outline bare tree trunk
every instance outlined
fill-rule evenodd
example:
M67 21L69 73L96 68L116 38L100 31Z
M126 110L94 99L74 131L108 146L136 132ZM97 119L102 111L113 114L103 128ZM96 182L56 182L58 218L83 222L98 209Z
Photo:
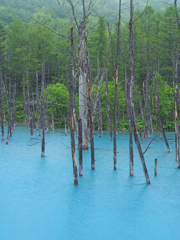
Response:
M34 94L32 91L32 106L33 120L33 126L34 132L36 128L35 117L35 112L34 99Z
M26 105L26 100L25 85L25 76L24 75L25 75L24 71L26 70L23 70L23 110L24 116L24 120L23 121L25 125L26 123L26 108L27 110Z
M38 132L39 137L40 136L39 125L39 121L38 110L40 110L39 101L39 97L38 82L38 72L36 69L36 128Z
M85 67L84 50L84 32L85 30L82 22L81 25L79 27L79 43L80 43L79 47L79 51L78 55L79 57L78 61L79 67L79 74L80 72L79 79L79 117L82 121L82 135L83 143L82 148L84 149L88 149L88 142L87 123L87 108L86 103L87 105L86 90L86 74L85 70L86 66Z
M143 109L142 105L141 94L139 90L139 95L140 99L139 104L140 106L142 119L143 123L144 137L145 138L149 138L147 136L147 132L145 122Z
M117 44L116 62L116 68L115 85L115 91L114 108L114 134L113 143L114 165L114 170L116 170L117 166L116 167L117 162L117 158L116 141L117 123L117 96L118 80L118 70L119 54L119 49L120 43L119 45L120 33L120 28L121 12L121 0L119 0L119 14L118 27Z
M99 92L98 107L98 129L99 137L101 137L102 129L102 116L101 107L100 92Z
M134 136L135 140L138 150L142 165L145 176L146 182L148 184L150 184L150 180L149 176L145 162L144 156L141 148L140 142L138 136L136 132L136 129L133 121L134 132Z
M1 126L1 136L3 141L4 139L4 129L3 114L3 87L2 83L3 79L2 72L2 58L0 55L0 110Z
M51 127L51 131L54 131L54 120L53 111L52 98L51 93L50 91L50 95L51 109L51 114L52 122Z
M108 122L108 126L110 133L110 138L112 142L112 124L111 115L110 104L108 92L108 70L106 67L106 92L107 106L107 114Z
M130 66L128 83L127 90L127 106L128 110L129 126L129 154L130 160L129 164L130 168L130 176L133 176L133 145L132 134L133 116L132 110L133 94L133 84L134 80L133 69L133 1L131 0L130 3L130 12L129 31L129 58L130 63L129 64Z
M49 122L48 121L48 107L47 94L47 90L46 92L46 116L45 120L46 119L45 121L46 125L45 123L46 130L46 134L48 131L48 126Z
M175 76L175 133L176 139L175 137L176 143L176 155L177 167L180 168L180 164L179 151L179 134L178 117L178 113L177 109L178 103L178 91L179 93L178 84L178 68L177 51L177 46L176 44L175 60L175 70L174 68Z
M73 32L73 28L71 28L71 66L72 70L71 77L70 96L70 123L71 141L72 158L73 164L74 182L75 185L79 184L78 183L77 163L76 158L75 145L74 128L73 110L74 106L74 47Z
M14 120L14 127L16 123L17 123L16 112L15 98L16 92L16 83L14 86L13 100L13 106Z
M119 132L121 132L121 128L120 121L121 118L120 113L120 109L118 105L118 115L119 127Z
M154 175L157 176L157 159L155 159L155 170Z
M27 63L26 66L26 73L27 87L27 110L28 122L28 126L30 123L30 107L29 92L29 77Z
M122 105L123 115L123 134L125 129L124 122L125 122L124 119L124 104Z
M180 23L178 13L177 4L177 0L174 0L175 9L176 15L176 17L178 25L179 31L180 29Z
M9 94L7 86L7 82L6 73L5 75L5 86L6 98L7 104L8 118L8 126L7 131L6 144L8 144L8 140L11 130L10 117L11 119L10 114L10 109L9 98Z
M78 130L79 128L78 135L78 142L79 156L79 176L83 176L83 169L82 154L82 123L80 118L78 121Z
M160 111L159 103L157 97L156 83L155 76L155 72L154 74L155 88L155 98L157 111L159 120L159 126L163 134L164 139L168 152L170 152L169 144L168 143L165 133L162 122L161 118Z
M78 137L78 123L77 118L76 109L74 105L73 111L73 115L76 129L76 134Z
M44 122L44 89L45 75L44 60L42 60L41 69L42 78L41 87L41 103L40 110L41 126L42 139L41 152L41 157L44 157L45 155L45 137Z
M32 114L32 108L30 106L29 118L29 122L30 128L31 140L33 137L33 127Z

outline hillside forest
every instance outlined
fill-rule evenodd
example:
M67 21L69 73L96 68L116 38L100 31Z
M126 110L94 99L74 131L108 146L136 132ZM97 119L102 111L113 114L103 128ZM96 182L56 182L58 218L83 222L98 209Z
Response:
M93 14L94 6L91 0L76 4L74 1L69 0L62 2L57 0L56 4L48 5L51 1L47 1L43 9L41 1L27 1L24 8L23 1L11 1L10 6L7 1L3 1L0 10L3 13L0 18L0 111L2 139L4 139L4 123L8 123L8 129L6 141L8 145L8 137L12 136L14 126L18 123L23 123L31 128L31 139L35 128L38 132L42 131L42 157L45 153L45 133L57 127L64 128L67 134L67 127L71 133L71 138L73 162L75 167L74 129L80 138L81 145L84 149L88 148L88 136L90 136L91 152L91 168L95 169L94 154L94 144L93 135L97 129L100 138L103 130L110 131L110 138L114 144L114 169L116 169L116 133L129 130L130 147L133 133L143 163L143 157L137 134L139 133L142 142L142 131L144 134L144 138L148 139L151 133L158 132L163 134L168 151L169 147L164 131L176 131L176 136L178 141L178 116L180 112L178 80L179 51L180 53L179 38L180 25L179 16L180 9L176 2L163 6L160 11L156 10L150 5L146 4L139 8L131 0L128 8L129 14L123 12L124 5L119 1L113 3L117 5L112 11L118 10L116 14L108 14L111 9L106 10L107 6L104 2L102 14L98 16L99 6ZM13 11L13 7L18 10L16 15ZM6 8L11 10L6 15ZM33 9L33 2L37 8ZM150 183L147 176L146 181Z

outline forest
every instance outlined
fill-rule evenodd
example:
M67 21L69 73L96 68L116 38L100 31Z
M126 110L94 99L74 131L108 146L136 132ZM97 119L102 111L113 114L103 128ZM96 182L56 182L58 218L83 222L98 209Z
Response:
M34 240L39 239L48 240L67 239L82 240L103 239L150 240L154 239L179 240L179 230L177 226L180 216L179 206L180 202L179 184L180 180L179 130L180 100L179 84L180 40L180 6L178 0L166 0L162 1L152 0L80 0L0 0L0 127L1 131L0 148L0 204L0 240Z
M50 91L52 95L53 107L53 113L56 127L64 127L65 123L68 119L69 109L68 111L69 101L71 71L70 40L66 41L70 35L71 24L61 9L54 4L51 9L51 13L55 14L59 12L59 19L51 15L48 16L42 12L35 12L30 22L25 21L19 18L18 11L14 20L6 19L1 15L0 35L1 41L0 52L1 56L0 67L3 92L3 108L4 120L8 122L8 109L6 97L9 91L9 100L13 106L13 98L15 103L13 122L26 122L25 106L28 98L32 105L33 98L36 91L36 77L37 77L39 92L40 88L42 59L45 63L45 87L44 92L50 109L46 109L48 118L51 119L50 98ZM133 96L135 104L137 126L143 128L141 113L139 102L141 97L143 108L146 109L146 98L149 93L153 127L156 131L159 129L158 118L155 101L155 84L153 76L153 72L155 72L158 86L158 96L160 107L160 111L164 129L170 131L174 130L174 119L175 49L177 44L177 53L179 50L179 33L174 6L167 6L163 12L154 10L153 6L147 6L142 16L138 18L134 25L134 44L133 48L134 60L134 79ZM106 131L108 127L106 95L106 77L108 82L110 109L112 116L114 109L114 82L115 74L117 30L117 21L113 24L107 21L105 17L98 16L87 24L88 34L89 53L91 66L92 92L91 90L92 101L96 101L97 90L101 93L98 102L93 110L95 128L101 128ZM120 51L119 57L118 88L118 98L117 102L118 110L118 130L128 130L128 123L125 90L125 79L127 78L129 65L128 24L128 20L121 23L119 43ZM78 59L77 55L78 43L75 39L75 58L74 62L75 66L75 92L76 111L78 114ZM108 72L105 78L105 73L102 80L100 79L103 74L104 65L109 42L109 32L111 32L110 47L107 68ZM28 11L32 11L33 4L38 3L37 10L41 8L43 4L41 1L30 2L24 10L25 16ZM21 0L16 4L10 3L10 1L3 1L2 9L10 4L13 12L13 6L21 10ZM142 10L135 8L134 15L134 19L141 14ZM61 31L62 24L67 27ZM47 2L44 7L47 7L49 2ZM91 27L93 22L95 27ZM56 6L56 10L52 8Z

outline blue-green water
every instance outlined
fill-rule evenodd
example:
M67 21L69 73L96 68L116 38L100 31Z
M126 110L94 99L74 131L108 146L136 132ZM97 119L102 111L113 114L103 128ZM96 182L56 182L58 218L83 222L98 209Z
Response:
M79 179L79 184L76 188L73 184L71 150L66 146L70 146L70 136L64 136L63 130L46 134L46 158L40 158L40 143L30 146L40 140L36 134L36 139L30 139L29 129L16 127L12 139L7 146L4 141L0 141L0 240L74 240L99 239L106 240L118 239L127 240L132 239L145 240L180 240L180 234L180 170L177 169L175 159L175 147L174 142L170 140L171 153L167 153L165 143L159 137L153 142L149 151L145 154L145 158L151 181L151 185L146 185L139 156L135 149L134 154L134 178L129 176L128 134L117 135L118 143L117 171L113 171L113 146L108 134L103 134L101 140L95 135L95 148L96 170L91 172L90 163L90 150L83 152L84 164L84 176ZM154 158L158 158L158 176L154 177ZM168 133L168 139L174 139L174 134ZM146 148L149 142L143 142L142 149Z

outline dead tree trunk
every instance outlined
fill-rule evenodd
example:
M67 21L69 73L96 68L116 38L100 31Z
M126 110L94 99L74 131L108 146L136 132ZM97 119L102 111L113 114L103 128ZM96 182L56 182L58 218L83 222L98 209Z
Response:
M13 99L13 106L14 120L14 127L16 123L17 123L16 112L15 98L16 92L16 83L14 86Z
M155 88L155 99L156 105L158 116L159 122L159 126L163 134L164 139L168 152L170 152L169 144L168 143L165 133L163 126L162 120L161 119L160 110L159 103L157 97L157 91L156 87L155 72L154 74Z
M119 128L119 132L121 132L121 127L120 122L121 124L120 119L121 121L120 109L118 105L118 114Z
M49 125L48 120L48 105L47 94L47 90L46 93L46 116L45 120L46 118L45 122L46 132L48 132L48 123Z
M33 122L33 126L34 132L36 128L35 117L35 111L34 98L34 94L32 91L32 110Z
M107 112L108 124L108 128L110 132L110 139L112 142L112 124L111 115L110 104L108 92L108 70L106 67L106 93L107 107Z
M78 135L78 142L79 156L79 176L83 176L83 168L82 153L82 123L80 118L78 121L78 130L79 128Z
M29 122L30 130L31 140L33 137L33 127L32 114L32 108L30 106L29 118Z
M180 24L178 12L177 5L177 0L174 0L175 9L176 15L176 17L178 25L179 31L180 29Z
M150 180L149 176L145 162L144 156L142 151L140 143L136 130L134 123L133 121L134 135L134 137L138 150L142 165L146 180L146 183L149 184L150 184Z
M129 76L127 88L127 106L128 110L129 128L129 151L130 163L129 161L130 169L130 176L133 176L133 142L132 138L133 120L133 115L132 111L133 101L133 84L134 80L133 67L133 1L131 0L130 3L130 12L129 31L129 58L130 64L129 62L130 67L129 72Z
M54 120L53 111L52 98L51 92L50 91L50 96L51 110L51 114L52 122L51 127L51 131L54 131Z
M93 127L92 119L91 104L91 98L90 93L91 95L91 89L90 74L90 70L89 55L88 46L87 33L85 30L85 35L86 51L86 56L87 70L88 74L87 75L87 102L88 110L89 120L90 136L91 152L91 169L94 170L95 168L95 163L94 148L94 144ZM85 9L83 10L84 14L85 14ZM84 0L83 1L83 6L84 4ZM85 22L85 17L84 20Z
M30 107L29 92L29 78L28 67L26 63L26 73L27 87L27 110L28 122L28 126L30 123Z
M38 115L39 111L37 110L40 110L39 101L39 96L38 81L38 72L36 69L36 128L38 132L39 137L40 136L39 125L39 116Z
M73 110L74 106L74 45L73 32L73 28L71 28L71 69L72 67L71 74L71 78L70 95L70 123L71 141L72 158L73 164L74 182L75 185L79 184L78 183L77 163L76 158L75 145L74 128Z
M114 170L116 170L117 166L116 167L117 162L117 158L116 141L117 123L117 96L118 80L118 70L119 54L119 48L120 42L119 44L120 34L120 28L121 12L121 0L119 0L119 14L118 27L117 44L116 61L116 68L115 85L115 91L114 108L114 134L113 143L114 165Z
M23 121L25 125L26 123L26 100L25 85L25 70L23 70L23 110L24 116Z
M42 78L41 87L41 103L40 110L41 126L42 141L41 148L41 157L44 157L45 155L45 136L44 121L44 89L45 75L44 60L42 60L41 69Z
M176 143L175 141L176 147L176 155L177 167L180 168L179 150L179 134L178 117L178 113L177 109L178 103L178 90L179 92L178 85L178 69L177 52L177 45L176 45L175 62L175 71L174 69L175 75L175 134L176 138L175 136Z
M0 111L1 127L1 136L3 141L4 139L4 129L3 114L3 87L2 83L3 79L2 72L2 58L0 55Z
M78 55L79 57L78 61L79 67L79 74L80 72L79 79L79 116L82 121L82 127L83 143L82 148L84 149L88 149L88 142L87 123L87 109L86 86L86 74L87 76L85 69L86 67L84 55L84 30L85 32L83 21L79 27L79 51Z
M78 123L77 118L76 109L74 105L73 111L73 115L75 123L76 130L76 134L78 137Z
M101 137L102 129L102 116L101 105L100 92L99 92L98 107L98 129L99 137Z
M140 106L142 119L143 123L144 137L144 138L148 138L147 135L146 125L145 124L144 113L142 105L141 94L140 90L139 93L140 100L139 103Z

